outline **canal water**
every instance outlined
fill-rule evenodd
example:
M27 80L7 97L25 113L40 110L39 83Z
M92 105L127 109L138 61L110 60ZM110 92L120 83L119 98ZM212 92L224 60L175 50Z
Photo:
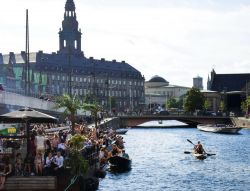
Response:
M236 135L216 134L212 133L202 132L194 128L169 128L165 129L159 128L142 128L138 129L130 129L124 137L126 150L132 159L132 169L128 172L115 174L108 172L105 178L100 180L99 191L163 191L167 190L172 191L211 191L246 191L250 190L250 130L244 129L240 131L240 134ZM190 154L184 154L184 151L190 151L194 147L186 140L189 139L195 144L199 139L208 153L214 153L217 155L209 157L203 161L197 160Z

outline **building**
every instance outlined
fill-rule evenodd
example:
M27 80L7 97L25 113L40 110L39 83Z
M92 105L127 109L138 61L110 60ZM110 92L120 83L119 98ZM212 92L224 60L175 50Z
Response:
M199 76L198 76L194 78L193 79L193 87L198 89L203 90L203 78Z
M62 27L59 31L59 50L50 54L40 51L31 53L28 55L23 50L19 55L11 52L7 55L0 54L0 83L4 84L7 91L13 91L32 96L44 95L54 96L66 93L78 96L82 101L88 95L108 110L115 109L118 111L131 110L135 110L139 109L144 101L144 78L140 72L124 61L119 62L115 60L108 61L103 58L99 60L92 57L86 58L81 48L81 31L78 27L78 23L75 10L75 5L73 0L67 0L65 6L64 18L62 22ZM24 63L29 60L27 64Z
M208 106L207 110L210 111L212 111L216 113L220 110L221 96L221 94L220 93L216 91L206 90L201 90L201 92L204 96L205 98L208 102Z
M145 102L147 106L151 106L152 104L157 105L165 106L166 103L168 99L173 98L179 99L182 96L187 93L187 91L191 89L192 88L181 86L173 85L169 84L169 82L163 78L159 76L155 75L157 76L152 77L150 80L145 82Z
M214 69L211 71L211 75L212 76L208 77L207 88L208 90L215 91L219 92L221 95L221 101L225 102L226 107L227 111L231 111L236 113L239 114L241 113L241 102L245 100L247 95L250 95L250 73L232 74L217 74Z

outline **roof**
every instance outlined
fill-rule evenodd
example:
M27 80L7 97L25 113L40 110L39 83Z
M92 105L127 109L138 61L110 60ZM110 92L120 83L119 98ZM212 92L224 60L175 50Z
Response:
M148 82L159 82L168 83L165 79L161 77L156 75L157 76L153 76Z
M246 84L246 83L250 81L250 74L248 73L243 73L241 74L215 74L210 89L214 91L240 91L245 88Z
M76 55L72 54L70 58L71 66L69 64L69 58L68 54L59 53L55 53L49 54L40 51L36 52L30 53L30 62L37 70L42 71L59 72L63 73L68 71L69 67L73 67L73 72L77 74L78 73L80 74L91 75L95 74L99 76L102 75L108 75L113 77L117 76L118 77L126 77L122 75L128 76L131 78L144 78L139 71L124 61L119 62L115 60L110 61L103 59L103 58L99 60L92 57L88 58L82 55ZM21 51L21 54L8 54L4 55L0 54L0 64L8 65L11 56L12 63L17 66L22 66L25 62L25 53Z

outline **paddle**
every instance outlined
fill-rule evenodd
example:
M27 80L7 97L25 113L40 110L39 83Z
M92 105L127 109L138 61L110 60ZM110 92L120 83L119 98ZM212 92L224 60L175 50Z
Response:
M211 156L215 155L217 154L207 153L204 149L205 154L208 154L206 155ZM188 142L195 146L195 145L191 140L187 139ZM183 152L186 154L190 154L192 152L186 151Z
M188 142L194 145L195 145L191 140L187 139Z

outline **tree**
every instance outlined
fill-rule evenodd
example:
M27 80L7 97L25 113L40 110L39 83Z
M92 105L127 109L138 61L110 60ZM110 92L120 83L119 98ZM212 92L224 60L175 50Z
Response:
M242 101L241 104L241 108L242 112L246 112L247 110L247 105L246 101Z
M177 102L175 98L170 98L169 100L168 98L167 104L167 108L177 108L178 107Z
M63 108L64 108L64 112L63 112L65 116L69 116L69 118L72 124L72 131L74 134L76 120L77 110L78 110L82 109L82 105L79 99L76 97L71 98L71 96L67 94L64 94L64 95L56 97L55 106L56 109Z
M225 101L220 101L220 106L219 107L222 112L225 112L226 110L226 106Z
M204 103L204 109L207 110L208 110L209 106L209 104L208 100L205 100Z
M79 134L75 134L74 137L73 135L69 141L69 156L67 160L65 161L71 168L71 173L72 175L76 175L78 176L86 172L88 168L88 161L84 159L81 153L85 140L86 142L86 137Z
M70 168L70 172L72 177L70 183L66 189L63 190L69 190L67 189L71 187L71 185L75 184L76 180L81 176L85 175L89 167L89 165L88 160L84 159L84 158L82 155L82 150L85 140L86 142L86 137L79 134L75 134L69 141L69 157L66 158L63 165L71 167Z
M102 109L102 107L95 102L94 104L86 104L86 103L82 105L82 108L91 112L91 114L94 118L95 124L95 128L97 128L98 116L98 111L99 113Z
M90 104L94 103L94 97L91 93L87 93L84 99L84 103L90 103Z
M244 113L245 111L247 116L248 115L248 111L250 106L250 96L248 96L245 101L242 101L241 104L241 109Z
M205 99L204 95L200 92L200 90L196 88L194 88L190 89L187 93L187 95L184 106L185 111L190 112L194 112L196 110L202 110L204 105Z
M179 99L174 98L170 98L167 102L167 108L175 108L182 109L183 107L183 98Z

